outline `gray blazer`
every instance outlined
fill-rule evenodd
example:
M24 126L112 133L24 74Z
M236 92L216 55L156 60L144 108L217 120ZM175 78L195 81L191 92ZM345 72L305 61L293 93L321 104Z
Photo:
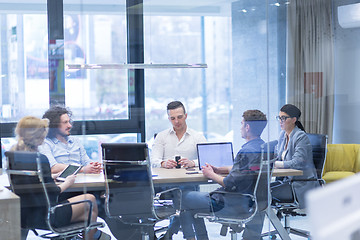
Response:
M287 149L288 149L284 159L284 168L289 168L298 169L303 171L303 175L299 176L287 177L285 181L293 179L304 179L317 178L316 171L313 161L312 151L312 147L309 139L305 132L301 130L297 127L296 126L292 132L291 131L290 138ZM296 196L299 202L301 208L305 208L305 201L304 196L305 192L319 185L317 181L300 181L293 184ZM281 131L280 135L278 147L278 159L281 160L281 156L285 146L286 140L285 131Z

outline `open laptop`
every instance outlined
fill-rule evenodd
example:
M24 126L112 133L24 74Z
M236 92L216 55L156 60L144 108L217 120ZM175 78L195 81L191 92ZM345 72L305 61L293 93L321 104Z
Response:
M197 144L197 151L199 164L199 168L201 171L201 167L208 163L216 167L228 166L232 166L233 164L234 159L233 152L233 147L231 142L219 142L217 143L201 143Z

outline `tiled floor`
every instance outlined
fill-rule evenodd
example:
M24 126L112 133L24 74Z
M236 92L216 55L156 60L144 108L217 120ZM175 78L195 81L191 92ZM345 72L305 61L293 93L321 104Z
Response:
M221 225L216 223L207 222L206 224L209 235L210 240L221 240L230 239L230 235L228 232L228 236L223 237L219 235L220 231ZM309 229L309 224L307 220L307 217L291 217L290 220L290 225L297 228L304 229ZM270 229L273 229L271 225L267 219L265 219L263 231L266 232ZM32 232L30 232L27 238L27 240L38 240L39 238L35 236ZM173 236L173 240L179 240L183 239L183 236L181 232L177 233L179 234ZM302 240L307 239L302 237L301 237L291 234L290 237L293 240ZM107 232L105 233L111 234L110 230L106 227L101 231ZM269 237L265 237L262 239L266 240L270 239ZM241 234L238 234L238 239L241 239ZM112 237L112 240L113 240L117 239L114 237ZM281 239L278 236L277 239ZM97 219L100 220L101 222L101 219Z

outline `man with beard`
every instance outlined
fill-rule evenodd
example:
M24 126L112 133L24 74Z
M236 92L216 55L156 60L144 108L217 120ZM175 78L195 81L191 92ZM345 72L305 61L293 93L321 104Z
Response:
M70 132L72 127L72 121L71 119L72 113L69 109L59 106L53 106L44 113L43 118L49 119L49 130L43 144L39 148L39 152L47 156L50 164L52 174L57 174L64 170L69 164L75 164L83 166L80 172L97 174L101 172L102 168L100 163L91 161L87 155L84 147L76 137L70 136ZM106 216L104 210L104 200L100 198L100 192L91 192L96 196L99 212L98 216L106 220ZM99 230L94 234L94 239L105 240L110 240L111 236ZM59 201L81 194L80 192L64 192L59 197Z
M43 144L39 149L42 154L46 155L50 163L52 173L55 174L60 172L66 168L69 164L79 164L83 166L80 172L89 173L100 173L102 168L100 163L91 161L87 155L84 147L76 137L70 136L70 131L72 127L72 122L71 118L72 114L71 111L66 108L59 106L55 106L47 110L42 118L46 118L50 121L48 134Z

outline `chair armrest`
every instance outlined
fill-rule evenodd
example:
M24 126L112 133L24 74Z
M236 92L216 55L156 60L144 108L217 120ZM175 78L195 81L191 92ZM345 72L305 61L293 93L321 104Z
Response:
M225 196L226 197L228 197L227 199L233 199L235 198L239 201L243 200L242 199L246 200L250 200L254 202L255 203L254 207L257 208L257 204L254 194L235 192L230 192L222 190L216 190L214 191L213 191L209 194L210 202L212 202L212 195L215 193L220 195L224 197L222 200L226 200ZM216 212L218 212L212 207L214 207L212 203L211 205L211 210L216 216ZM224 202L225 205L225 202L225 201Z
M294 182L305 182L314 181L318 181L320 185L321 186L325 184L325 180L321 179L313 178L309 178L311 179L292 179L289 181Z
M168 189L157 193L156 194L154 198L155 199L160 199L161 195L165 193L176 191L179 191L180 194L182 194L182 192L180 188L170 188L172 189Z
M200 212L195 214L195 218L205 218L211 221L222 223L227 225L232 224L238 225L244 223L253 218L258 210L258 204L253 194L237 192L230 192L222 190L214 190L209 195L210 209L210 213L204 212ZM224 205L221 207L222 204L220 204L220 208L214 206L221 202L217 202L216 198L212 198L213 193L224 197L223 201ZM248 209L248 212L244 212L245 209L243 204L247 201L247 205L251 199L254 203L252 206L246 205ZM219 200L221 201L221 197Z
M296 181L301 182L316 181L318 181L318 179L316 178L310 178L308 179L291 179L290 182L298 182Z
M180 211L182 208L182 192L180 188L170 188L172 189L168 189L157 193L156 194L154 198L154 201L158 201L158 203L161 199L161 196L166 193L175 192L179 193L178 194L179 200L179 209L176 209Z
M245 193L235 192L231 192L220 190L214 190L216 191L212 191L210 195L213 193L217 193L225 196L226 195L238 195L251 198L253 200L256 198L251 194Z

